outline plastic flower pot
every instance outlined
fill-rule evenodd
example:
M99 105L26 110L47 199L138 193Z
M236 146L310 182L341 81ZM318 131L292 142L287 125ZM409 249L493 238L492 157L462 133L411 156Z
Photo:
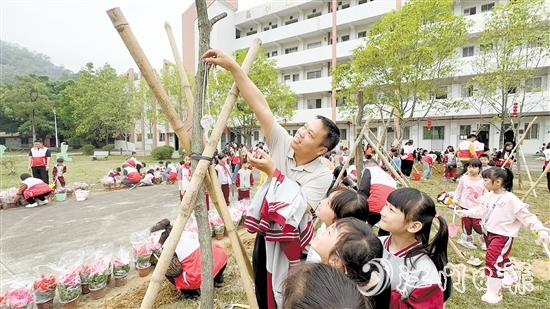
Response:
M56 201L61 202L65 201L67 197L67 194L64 192L57 192L59 193L55 193L55 195Z
M63 303L63 309L76 309L77 307L78 301L78 297L73 300L69 302Z
M126 285L127 281L127 276L123 276L125 277L115 278L115 286L117 287L121 287L125 285Z
M82 287L82 294L89 294L90 292L89 285L87 284L83 284L81 285Z
M42 303L37 303L36 305L38 309L53 309L54 307L53 303L53 299L51 299L47 301Z
M90 290L91 299L96 300L103 298L105 296L105 292L106 286L103 286L102 288L95 290Z
M149 267L143 268L138 268L139 277L145 277L149 275L150 269L150 265Z

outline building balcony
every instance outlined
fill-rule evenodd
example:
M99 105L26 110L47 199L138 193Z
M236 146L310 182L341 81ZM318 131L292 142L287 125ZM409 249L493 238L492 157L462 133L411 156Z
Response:
M286 83L291 89L293 91L298 95L309 94L309 93L330 92L332 88L331 87L332 77L323 77L321 78L311 79L292 82Z

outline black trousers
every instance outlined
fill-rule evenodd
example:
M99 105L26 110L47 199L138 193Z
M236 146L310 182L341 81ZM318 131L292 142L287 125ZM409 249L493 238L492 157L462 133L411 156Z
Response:
M381 217L380 213L370 212L368 215L367 219L367 223L372 226L373 228L375 224L379 222ZM378 236L386 236L390 234L390 233L380 228L379 227Z
M266 247L265 236L257 234L255 241L253 252L252 260L254 277L255 289L256 298L258 303L259 309L268 309L268 282L266 264Z
M36 202L36 198L37 199L41 201L44 201L46 198L50 193L46 193L48 194L44 194L39 196L33 197L26 199L26 201L30 204L32 204Z
M33 176L35 178L41 179L44 183L49 184L49 180L48 171L47 171L45 166L41 166L37 167L31 167Z
M550 172L546 174L547 178L547 187L550 193Z
M412 172L414 161L410 160L402 160L401 167L401 171L405 176L410 177L411 172Z

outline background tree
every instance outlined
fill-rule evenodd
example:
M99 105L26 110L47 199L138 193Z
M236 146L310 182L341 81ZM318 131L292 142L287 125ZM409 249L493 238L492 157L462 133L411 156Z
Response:
M38 76L31 74L32 75L15 76L15 83L4 88L2 99L3 112L6 117L18 125L17 131L24 136L32 136L34 142L38 136L43 138L50 136L55 131L51 120L53 119L52 104L48 97L49 93L47 85L48 77L44 76ZM8 126L8 129L13 129L13 127Z
M120 123L126 121L126 123L134 119L135 114L128 110L128 99L126 89L128 81L128 77L124 75L122 76L117 75L116 71L108 63L102 67L95 69L92 63L88 63L79 73L79 80L69 86L63 91L63 95L68 99L73 109L71 116L75 119L75 129L71 137L78 138L91 143L97 143L104 140L108 143L108 138L114 135Z
M365 43L353 50L353 61L337 66L333 73L333 85L341 90L339 96L347 96L346 108L356 109L357 104L356 93L363 89L366 112L381 114L389 123L389 119L395 116L394 139L400 140L402 127L412 118L423 118L430 112L442 112L461 105L459 101L446 100L441 88L447 78L451 77L457 72L459 64L457 57L456 48L466 43L469 24L462 15L457 16L453 14L453 0L412 0L406 2L401 10L391 12L383 16L381 20L373 24L365 39Z
M477 41L479 45L479 52L475 59L473 66L474 71L477 75L472 79L469 85L470 89L477 89L471 103L481 114L499 114L491 121L500 132L499 140L501 145L504 143L505 133L511 123L518 123L534 109L540 109L541 105L546 104L542 96L542 78L537 79L536 76L547 74L541 71L541 66L545 65L545 61L550 55L550 30L548 19L550 13L547 3L543 0L518 0L503 4L496 5L484 21L484 29ZM512 115L513 102L518 102L518 109L517 118ZM514 136L518 136L519 127L510 126L509 130L513 130Z
M276 61L266 57L265 53L263 49L259 51L257 56L248 75L251 79L265 96L268 103L275 116L279 121L290 120L296 108L296 94L292 91L288 85L278 82L278 72L276 68ZM228 124L229 129L239 135L244 137L246 144L251 145L253 131L258 130L259 124L256 117L240 95L230 116ZM231 74L225 70L219 70L216 72L210 72L209 83L210 81L207 100L210 104L205 107L205 114L210 106L211 115L218 115L233 81ZM241 50L233 53L233 54L240 66L246 55L246 50Z

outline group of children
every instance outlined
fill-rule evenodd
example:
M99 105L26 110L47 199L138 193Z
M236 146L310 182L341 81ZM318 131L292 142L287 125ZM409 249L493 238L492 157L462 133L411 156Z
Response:
M447 246L449 239L447 222L437 213L434 201L425 193L413 188L401 188L391 192L382 211L379 228L389 232L389 236L376 237L371 226L365 223L369 210L366 199L350 188L336 187L330 191L327 198L314 211L327 228L320 228L312 242L306 265L293 270L287 277L284 292L284 308L443 308L451 293L452 283L447 266ZM481 248L486 250L485 271L487 278L487 289L481 300L493 304L502 301L501 286L513 284L519 279L508 257L521 224L538 233L538 242L550 243L549 229L545 227L537 217L528 211L528 206L512 193L513 174L508 168L492 167L484 168L480 159L472 159L467 165L468 174L460 179L454 200L457 207L456 213L462 217L463 235L459 242L469 248L474 248L472 230L478 232ZM321 287L319 281L323 282L326 287ZM327 291L327 283L331 291Z

